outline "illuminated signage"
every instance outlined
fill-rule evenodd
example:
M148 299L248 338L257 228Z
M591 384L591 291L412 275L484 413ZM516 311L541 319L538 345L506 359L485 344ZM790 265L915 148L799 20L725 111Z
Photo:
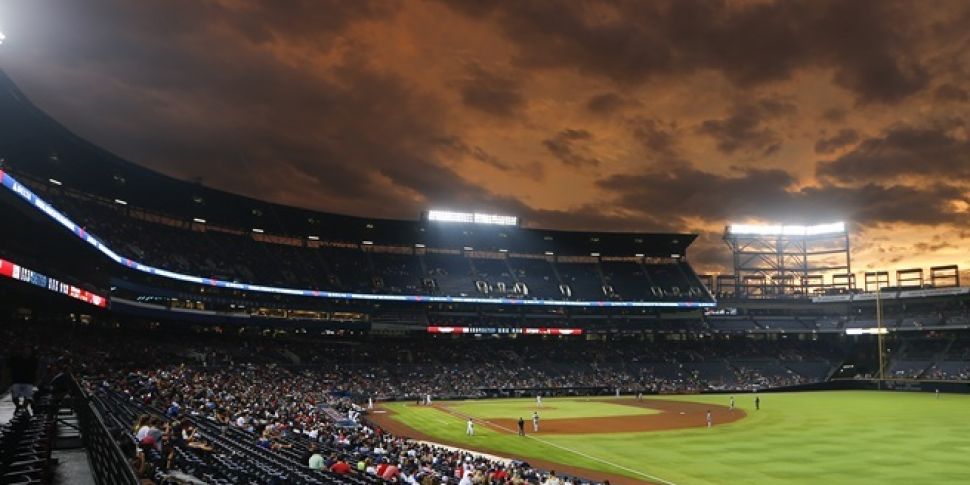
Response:
M885 326L880 328L849 328L845 329L845 335L877 335L882 334L884 335L889 333L889 331Z
M507 327L484 327L440 326L427 326L427 333L442 334L514 334L537 335L549 335L578 336L583 334L583 329L567 328L546 328L524 327L511 328Z
M57 293L103 308L107 307L107 298L47 276L6 260L0 258L0 276L9 278L27 283Z

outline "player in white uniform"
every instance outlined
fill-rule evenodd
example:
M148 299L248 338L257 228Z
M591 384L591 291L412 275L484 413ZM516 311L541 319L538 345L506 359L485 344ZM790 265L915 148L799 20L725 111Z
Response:
M425 404L429 406L433 405L432 404L432 399L431 394L427 394Z
M538 414L537 411L534 411L532 419L533 424L534 432L538 432L539 430L539 419L540 419Z
M712 422L713 420L712 418L712 414L710 410L709 409L706 413L707 428L708 426L709 430L712 426Z
M537 394L536 397L536 406L537 408L541 408L542 406L542 399L541 394Z
M368 399L368 409L373 409L373 399L374 398L370 397Z
M466 425L466 435L470 436L474 436L474 426L473 419L469 418Z

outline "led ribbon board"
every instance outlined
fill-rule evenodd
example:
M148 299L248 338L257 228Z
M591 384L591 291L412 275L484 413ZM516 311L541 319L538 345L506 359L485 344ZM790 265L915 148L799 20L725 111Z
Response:
M675 307L694 308L715 306L714 302L646 302L624 301L576 301L554 300L522 300L507 298L490 298L373 294L325 291L278 287L235 282L174 272L144 264L118 254L95 236L89 233L5 172L0 171L0 180L3 186L24 200L33 207L66 228L77 237L90 245L116 263L137 271L165 278L202 285L256 292L321 298L392 302L461 303L561 307Z
M578 336L583 334L583 330L574 328L555 328L511 327L475 327L427 326L427 333L440 334L511 334L538 335L549 335Z
M84 290L80 288L63 282L14 263L0 258L0 277L4 277L31 284L38 287L73 298L101 308L106 308L108 301L106 297Z

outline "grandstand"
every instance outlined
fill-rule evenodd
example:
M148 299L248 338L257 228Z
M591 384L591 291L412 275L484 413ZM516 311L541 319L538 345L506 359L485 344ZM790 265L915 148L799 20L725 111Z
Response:
M4 357L24 348L43 362L34 414L1 415L5 483L53 483L56 442L67 418L76 419L98 483L136 483L136 479L235 483L364 484L456 476L454 470L542 483L555 466L578 483L631 480L606 471L512 454L508 459L439 442L416 441L385 426L367 403L557 396L618 396L736 393L897 386L970 392L970 290L936 272L931 284L876 288L878 293L807 282L771 286L771 276L723 278L735 286L722 288L697 275L689 261L694 234L566 231L511 224L442 221L426 215L414 220L390 220L320 212L256 200L157 174L84 141L35 108L5 75L0 75L0 205L0 226L6 228L0 249L0 324ZM873 330L885 329L887 353L876 347ZM741 265L748 272L778 271Z

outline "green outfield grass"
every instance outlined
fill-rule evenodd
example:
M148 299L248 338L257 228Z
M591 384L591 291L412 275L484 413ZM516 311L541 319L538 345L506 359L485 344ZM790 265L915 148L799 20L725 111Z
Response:
M656 410L606 402L595 402L604 400L599 398L554 399L543 400L543 408L537 408L535 398L524 399L480 400L456 401L446 403L449 408L460 413L483 419L518 419L518 417L531 418L533 411L539 411L542 419L629 416L651 414L657 414Z
M753 410L753 395L737 395L738 406L749 413L745 419L708 430L703 428L650 432L570 435L538 435L537 439L525 439L479 426L476 437L465 437L463 420L440 410L399 403L390 404L396 419L427 435L471 448L485 449L512 457L541 459L643 479L652 476L677 484L759 484L772 483L827 484L946 484L970 483L970 395L944 395L938 400L930 393L839 391L810 393L762 394L762 410ZM618 406L573 399L546 399L543 404L587 416L600 416ZM480 410L482 417L518 419L520 403L507 404L514 413L508 416L495 416L493 411L507 406L490 400L473 404L464 401L447 404L471 415ZM681 396L663 398L727 405L727 396Z

